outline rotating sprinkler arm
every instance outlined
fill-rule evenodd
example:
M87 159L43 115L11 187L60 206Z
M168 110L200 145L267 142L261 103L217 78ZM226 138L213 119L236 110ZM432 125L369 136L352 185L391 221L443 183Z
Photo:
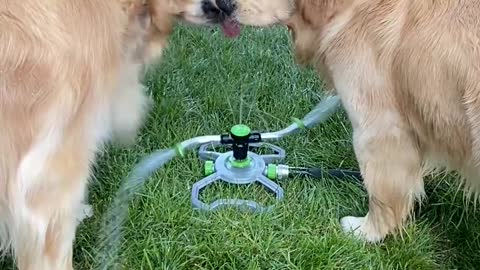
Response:
M279 131L260 134L261 140L277 140L306 128L311 128L328 119L338 108L340 104L340 98L337 96L329 96L322 101L310 112L301 120L294 117L294 123L287 127ZM208 136L203 136L192 138L182 142L177 145L177 154L182 155L184 151L196 149L202 145L212 143L221 143L221 135L210 135Z
M199 147L204 144L215 143L220 143L221 139L221 135L210 135L206 136L201 136L192 138L184 141L177 145L177 151L193 150L198 148Z
M298 131L305 128L311 128L324 121L328 119L338 108L340 104L340 98L337 96L329 96L322 101L310 112L305 116L302 120L294 118L294 123L286 128L279 131L269 133L265 133L261 134L262 140L277 140L297 132Z

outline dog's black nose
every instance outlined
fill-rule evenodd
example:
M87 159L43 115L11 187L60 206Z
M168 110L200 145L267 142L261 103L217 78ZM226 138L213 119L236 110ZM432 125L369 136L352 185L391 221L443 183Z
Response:
M220 13L220 12L219 8L214 5L211 1L212 0L203 0L201 6L203 12L207 17L211 19L215 19L219 17Z
M235 5L233 1L234 0L215 0L216 3L211 2L214 1L214 0L203 0L201 6L203 12L206 16L208 18L213 22L219 22L223 21L226 17L231 16L235 10Z
M228 16L230 16L233 14L235 7L235 3L234 5L233 0L216 0L216 3L219 9Z

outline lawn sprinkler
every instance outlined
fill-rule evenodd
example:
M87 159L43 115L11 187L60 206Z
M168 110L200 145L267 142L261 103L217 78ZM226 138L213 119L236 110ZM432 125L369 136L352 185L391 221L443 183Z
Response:
M275 194L278 201L283 198L283 189L272 180L280 179L288 175L288 166L274 164L282 161L285 157L285 150L275 145L264 142L268 138L279 138L284 134L279 132L276 136L252 132L247 125L235 125L231 129L229 134L221 135L219 142L207 143L200 146L198 154L200 159L204 161L204 172L206 177L195 183L192 188L191 199L194 208L205 210L213 210L225 206L234 206L245 207L257 211L267 211L271 209L271 206L265 208L253 201L234 199L219 199L210 204L206 204L200 200L200 191L215 182L222 181L230 184L239 185L258 183L262 185L268 190ZM259 149L268 149L273 151L273 154L259 154ZM210 149L225 148L230 150L226 152L219 152ZM294 128L289 129L289 131L298 128L302 125L300 121L297 121Z
M274 180L281 180L293 175L303 174L321 178L326 174L320 168L304 168L290 167L284 164L277 164L286 158L286 152L283 148L267 142L277 140L303 129L310 128L326 120L339 107L340 101L338 97L332 96L322 101L308 114L301 120L293 117L293 123L286 128L276 132L262 133L254 132L246 125L236 125L231 128L229 133L214 137L208 142L199 143L199 157L204 163L204 172L206 177L195 183L192 188L191 201L194 208L204 210L214 210L221 207L234 206L251 210L255 212L266 212L272 210L273 206L262 207L254 201L237 199L219 199L209 204L201 201L200 196L201 190L218 181L236 185L243 185L257 183L274 193L277 201L283 199L284 191ZM339 170L332 170L325 172L329 175L340 177L345 176L358 177L358 173L353 171ZM266 154L260 154L261 150L268 150L274 153ZM224 152L215 151L219 148L226 148L230 151Z
M340 100L338 96L329 96L323 100L310 112L302 119L293 118L293 123L284 129L274 132L261 133L253 132L247 125L234 125L228 134L202 136L189 139L182 142L171 148L159 150L144 158L132 171L129 176L119 189L112 205L105 217L100 245L103 249L98 256L97 262L101 262L102 266L98 269L108 269L116 255L121 241L121 227L127 216L129 203L136 193L139 193L150 175L159 169L175 157L183 157L185 152L198 149L199 158L204 162L205 177L192 186L191 197L192 206L196 209L211 210L226 206L235 206L248 209L256 212L264 212L272 210L273 206L261 206L253 201L234 199L219 199L210 204L201 201L199 196L202 189L215 182L220 181L232 184L241 185L259 183L275 194L277 202L283 199L284 191L274 180L280 180L292 175L308 175L322 179L325 174L342 178L346 176L360 179L359 173L354 171L336 170L324 171L318 168L296 168L281 164L286 155L285 150L268 142L275 141L304 129L309 129L326 120L340 107ZM271 150L274 154L262 154L260 150L265 148ZM222 152L216 151L218 147L226 148L230 151Z

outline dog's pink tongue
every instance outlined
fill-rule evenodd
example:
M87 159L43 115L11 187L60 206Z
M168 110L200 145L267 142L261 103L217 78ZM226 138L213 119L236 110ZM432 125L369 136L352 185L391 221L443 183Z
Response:
M239 24L236 20L230 18L226 18L223 22L222 24L222 28L223 32L227 37L232 38L238 37L240 34L241 28Z

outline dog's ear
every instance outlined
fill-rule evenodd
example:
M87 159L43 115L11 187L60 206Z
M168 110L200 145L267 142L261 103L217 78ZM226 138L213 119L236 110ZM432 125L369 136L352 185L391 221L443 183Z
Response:
M325 16L322 13L321 6L323 2L328 1L328 0L323 1L321 0L300 0L298 1L297 2L297 17L301 18L301 19L305 25L312 26L319 25L323 24L321 19Z
M169 1L161 0L146 0L149 10L150 15L154 26L157 32L164 34L162 35L167 35L171 33L173 26L173 19L170 9L169 11L171 5Z
M329 23L334 17L350 3L353 1L351 0L297 0L297 14L301 17L305 24L313 28L321 28L325 25Z
M129 19L131 22L135 21L139 23L142 28L144 29L148 28L149 25L151 20L150 15L149 8L147 4L146 0L121 0L122 8L125 13L128 14Z
M140 24L142 27L147 28L151 23L151 19L149 7L146 2L147 1L142 1L141 6L139 6L138 16Z
M145 0L148 8L148 12L151 19L151 24L147 37L147 47L145 51L144 56L148 64L154 63L156 61L160 58L162 54L164 49L167 45L169 37L173 29L174 18L170 9L171 8L171 4L169 0Z

